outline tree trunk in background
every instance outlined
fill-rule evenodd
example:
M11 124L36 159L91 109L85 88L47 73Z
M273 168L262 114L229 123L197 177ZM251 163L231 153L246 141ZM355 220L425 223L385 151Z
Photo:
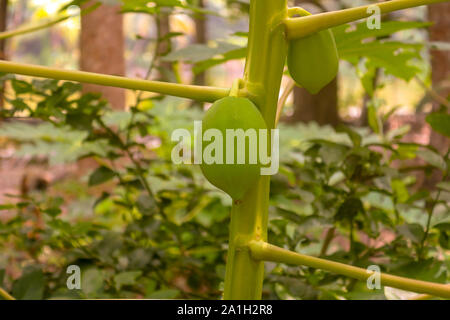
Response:
M119 6L112 6L103 4L92 12L81 17L80 50L80 69L84 71L121 76L125 75L124 43L123 26L123 17L119 12ZM125 109L125 90L117 88L87 84L83 84L83 92L99 92L109 102L113 109L117 110L121 110ZM91 158L86 158L79 160L76 173L79 177L84 175L98 166L95 160ZM92 5L94 1L89 1L86 6Z
M193 15L195 26L195 44L207 44L207 20L206 15L200 13L196 13ZM202 85L200 86L206 85L206 74L207 73L203 72L195 75L193 80L193 84L198 85ZM196 107L202 109L204 108L204 103L197 101L192 101L191 106ZM200 8L205 8L205 0L197 0L197 6Z
M160 41L158 51L157 53L158 57L162 57L168 54L172 49L172 45L170 37L167 37L171 31L170 26L170 13L159 13L156 19L157 29L157 37L160 39L166 38L164 40ZM158 80L167 80L171 78L171 74L173 71L173 65L171 62L158 60L159 76Z
M438 94L446 98L450 93L450 51L446 50L431 50L432 80L432 85ZM428 13L428 20L435 22L429 29L429 37L430 41L450 42L450 3L443 3L429 6ZM449 146L449 139L437 133L432 132L430 140L430 143L442 153L446 152ZM435 102L433 106L433 110L439 110L439 103Z
M446 98L450 93L450 51L446 50L431 50L432 84L434 90L440 95ZM446 3L430 5L428 8L428 20L434 23L429 29L429 40L431 41L450 42L450 3ZM438 150L441 154L445 154L448 150L450 145L450 139L438 133L431 131L430 140L430 144ZM441 180L442 178L439 172L434 172L428 180L426 184L431 187ZM437 111L440 107L439 103L435 102L433 104L433 111Z
M312 95L304 89L296 87L294 90L294 112L292 117L287 121L292 122L309 122L314 121L322 125L329 125L336 126L339 122L337 88L338 90L337 78L336 78L316 95ZM306 2L311 2L306 0L296 0L294 4L299 5Z
M339 118L337 110L337 79L335 79L325 87L316 95L312 95L302 88L296 87L294 90L294 114L289 118L288 122L304 122L306 123L314 121L321 125L329 125L336 126L339 122Z
M4 32L7 28L7 16L8 4L8 0L0 0L0 32ZM3 40L0 40L0 59L3 60L6 58L5 55L5 39L1 39Z
M450 93L450 87L448 82L450 81L450 51L446 50L431 50L432 80L433 88L442 96L447 97ZM429 37L430 41L450 42L450 3L445 3L430 5L428 9L428 20L433 22L434 24L429 27ZM445 81L447 82L445 88L441 89ZM439 107L436 103L435 110Z
M88 14L82 16L81 21L80 52L80 69L84 71L94 72L113 75L125 75L124 43L123 26L123 17L118 11L120 7L103 4L99 8ZM125 92L123 89L86 84L82 87L84 92L98 92L102 93L103 97L108 100L114 109L125 109ZM91 2L86 5L91 5Z
M198 44L206 44L207 40L207 20L205 15L203 14L196 14L194 19L196 32L195 37L196 35L195 42ZM194 79L194 84L199 85L205 85L206 83L206 74L207 73L203 72L201 73L196 75ZM205 8L205 5L204 0L198 0L197 4L199 8Z
M7 28L7 16L8 4L8 0L0 0L0 32L4 32ZM0 40L0 60L6 60L5 47L6 41L7 40L4 39ZM3 88L1 88L0 91L0 110L4 105Z

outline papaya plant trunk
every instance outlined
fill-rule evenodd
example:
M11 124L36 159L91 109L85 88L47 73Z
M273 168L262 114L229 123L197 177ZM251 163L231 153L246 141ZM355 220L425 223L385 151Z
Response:
M250 23L247 62L245 69L244 80L250 97L260 110L269 129L274 129L278 98L287 51L283 21L287 16L287 5L286 0L251 0L250 5ZM267 232L270 176L261 176L258 182L245 196L242 201L233 203L231 218L228 258L225 279L224 300L249 299L253 300L261 299L264 273L264 262L253 259L248 248L248 243L253 240L267 240Z

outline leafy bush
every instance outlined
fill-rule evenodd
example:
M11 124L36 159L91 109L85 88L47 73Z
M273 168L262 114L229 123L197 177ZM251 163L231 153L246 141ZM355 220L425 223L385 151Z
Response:
M19 144L17 155L46 156L51 163L68 163L87 157L95 159L99 166L84 179L68 178L53 185L45 192L37 191L14 198L0 208L16 213L0 225L2 275L6 269L25 268L20 278L4 277L3 282L12 286L12 292L19 298L131 298L136 297L157 298L220 298L227 244L230 199L205 181L197 166L174 166L169 158L173 144L167 134L176 127L190 128L201 112L187 106L177 99L143 100L130 113L111 111L98 95L80 94L78 85L50 80L34 80L30 83L9 78L15 91L14 108L5 110L9 117L19 113L43 120L38 125L3 123L0 134ZM271 194L269 242L299 252L317 255L363 267L374 263L391 273L444 283L449 279L448 249L450 184L443 180L435 191L417 189L415 173L439 170L447 177L450 160L430 147L400 141L409 128L377 134L365 128L340 127L337 132L330 127L300 124L281 127L281 170L272 182ZM269 264L265 298L384 298L379 291L371 292L354 281L319 270ZM68 290L66 268L74 263L83 269L82 290ZM423 159L423 166L409 169L404 163L416 157ZM431 117L430 124L442 131L444 118ZM23 97L31 93L37 106L27 105ZM381 118L375 113L374 123L381 123Z

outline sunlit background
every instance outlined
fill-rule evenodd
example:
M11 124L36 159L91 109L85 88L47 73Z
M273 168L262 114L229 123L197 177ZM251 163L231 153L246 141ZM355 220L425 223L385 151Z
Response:
M80 17L74 17L49 29L23 36L11 39L8 44L7 53L10 59L19 62L36 64L69 69L77 69L79 60L79 48L78 43L80 27ZM127 69L127 76L141 78L143 77L152 58L153 46L152 42L146 42L142 39L155 37L154 30L154 22L150 15L129 13L125 15L124 29L126 40L126 49L125 54ZM11 20L9 24L9 30L25 23L31 24L60 15L59 9L70 1L64 0L11 0ZM244 39L230 36L237 31L247 31L247 22L245 17L235 15L226 8L222 0L207 1L210 11L222 12L221 16L210 16L208 20L208 35L211 45L215 45L213 40L222 40L242 44ZM408 83L389 76L386 86L379 91L378 96L381 100L390 101L389 106L383 107L389 109L396 105L400 114L409 114L413 112L426 91L417 81L413 80ZM364 91L354 69L345 62L341 62L339 85L339 108L340 116L344 119L358 118L361 113L361 100ZM208 78L209 84L219 86L230 86L233 79L240 76L243 71L243 61L230 61L225 64L211 69L209 73L215 75ZM173 40L176 49L187 46L192 38L195 31L192 18L182 13L174 13L170 20L172 31L185 33L189 37L177 37ZM426 32L413 30L397 33L395 37L412 42L423 42L426 38ZM396 15L405 20L424 19L426 12L426 8L418 8L414 10L408 10ZM188 83L192 77L189 66L181 66L183 82ZM425 83L429 83L428 74L428 65L419 65L423 71L420 77ZM73 6L67 10L69 14L75 14L79 9ZM345 1L357 6L361 1L351 1ZM425 105L425 111L430 109L431 105ZM292 103L292 99L288 99L288 104ZM285 112L290 112L289 105ZM132 103L131 99L128 104Z

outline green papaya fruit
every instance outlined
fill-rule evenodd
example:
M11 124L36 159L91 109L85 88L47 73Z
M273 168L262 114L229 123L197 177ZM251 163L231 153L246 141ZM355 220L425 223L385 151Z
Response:
M202 122L202 129L204 137L209 129L217 129L211 132L220 133L223 138L222 143L215 138L207 138L211 142L203 141L202 146L202 150L203 158L200 166L204 175L213 185L229 194L235 200L240 200L245 194L251 186L255 184L260 176L260 172L261 166L259 158L259 140L252 140L246 136L245 141L245 162L241 156L240 162L244 162L239 165L238 152L243 152L242 148L237 149L239 145L235 137L227 137L227 129L235 130L241 129L245 132L255 131L257 138L260 129L267 129L267 126L259 110L249 99L229 96L217 101L206 112ZM205 155L210 154L217 157L220 150L222 153L221 161L209 162L205 159ZM217 148L213 153L212 143L218 143L220 149ZM233 142L234 148L230 146L230 141ZM253 154L257 149L257 155ZM257 161L254 160L256 156Z
M333 33L330 28L308 36L290 41L289 46L287 63L289 71L294 81L300 86L304 88L312 94L316 94L324 87L334 79L338 73L339 63L338 53Z

